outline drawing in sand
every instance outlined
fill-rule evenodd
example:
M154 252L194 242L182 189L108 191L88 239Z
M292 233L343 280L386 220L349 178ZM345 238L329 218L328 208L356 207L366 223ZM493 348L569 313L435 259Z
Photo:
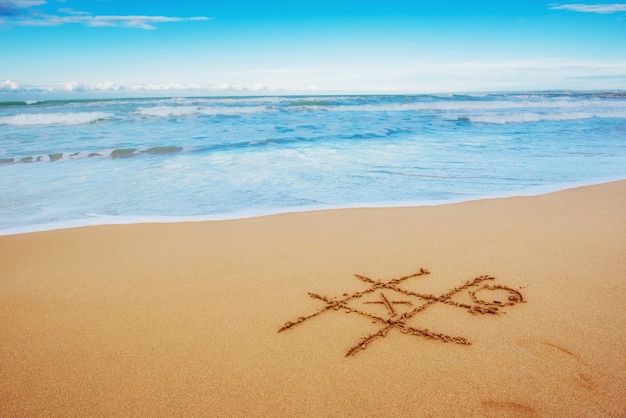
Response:
M428 270L422 268L416 273L384 282L361 275L355 274L357 278L370 285L368 289L350 294L345 293L340 297L330 297L309 292L310 297L323 301L326 305L308 316L300 316L297 320L287 322L278 332L288 330L329 310L339 310L360 315L381 326L377 331L364 337L347 351L346 357L354 355L368 346L374 340L385 337L389 331L395 328L405 334L418 336L441 341L467 345L472 344L465 337L433 332L425 328L418 328L408 325L407 321L426 309L438 303L450 305L465 309L472 314L502 314L501 308L524 302L524 298L519 291L507 286L496 284L491 285L482 282L496 280L491 276L479 276L439 296L415 292L399 286L408 280L431 274ZM463 292L467 291L472 303L466 303L454 300L453 297ZM381 315L379 310L370 312L365 305L381 305L386 311L386 315ZM378 292L378 300L358 301L365 296ZM490 300L486 300L488 293L494 291L498 293ZM394 295L399 293L403 299L397 299Z

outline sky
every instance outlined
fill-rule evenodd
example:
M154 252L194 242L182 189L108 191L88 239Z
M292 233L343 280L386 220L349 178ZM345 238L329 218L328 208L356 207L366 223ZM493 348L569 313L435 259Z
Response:
M626 90L626 3L554 3L549 1L357 0L280 0L276 1L214 0L0 0L0 101L30 97L94 97L206 95L343 94L390 94L547 90Z

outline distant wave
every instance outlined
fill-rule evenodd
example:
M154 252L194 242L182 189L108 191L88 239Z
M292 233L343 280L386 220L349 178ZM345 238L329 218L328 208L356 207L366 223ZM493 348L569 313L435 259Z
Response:
M136 113L143 116L162 117L181 117L201 115L236 115L262 113L270 111L270 107L264 106L226 107L188 106L182 105L184 106L160 106L137 108Z
M185 151L184 147L172 145L173 146L156 146L142 149L138 148L121 148L109 150L91 151L65 152L60 152L22 157L8 157L0 158L0 164L23 163L48 162L64 161L71 160L89 158L109 158L113 159L134 157L142 155L159 155L176 154Z
M10 157L12 156L0 156L0 164L29 163L52 162L76 160L89 158L100 159L123 159L144 156L156 155L160 156L191 152L196 153L236 149L250 148L293 143L312 140L300 137L293 138L270 138L261 140L234 142L226 142L200 146L183 147L178 145L172 145L156 146L145 148L128 147L122 148L99 150L67 152L57 152L35 155Z
M289 137L273 137L251 140L228 142L221 142L197 146L166 145L147 147L148 148L128 147L109 149L84 151L62 152L62 151L43 154L23 156L0 156L0 164L51 162L75 160L90 158L105 158L110 159L131 158L152 155L168 155L182 153L207 153L215 151L258 148L275 145L279 146L305 142L310 143L336 139L355 141L389 137L410 132L399 128L387 128L379 133L373 132L365 132L348 135L331 136L325 135L314 137L293 136Z
M13 107L13 112L25 112L9 116L0 117L0 125L30 126L35 125L74 125L96 122L114 117L132 121L138 116L145 118L181 118L203 116L240 116L268 113L337 112L389 112L416 112L426 116L440 116L448 120L458 120L487 123L518 123L557 120L568 120L593 117L615 117L622 118L626 108L626 95L614 93L595 94L457 95L392 96L330 96L214 98L103 99L81 100L56 100L36 102L22 101L0 102L0 106L8 110ZM24 110L30 103L41 110L50 109L48 113L34 114ZM62 113L66 109L75 109L79 107L86 111ZM53 108L59 113L51 113Z
M503 114L490 114L486 115L465 117L459 118L460 121L469 121L479 123L499 124L522 123L532 123L544 121L563 121L596 118L607 118L626 119L626 110L619 111L577 112L558 113L548 114L530 112Z
M40 101L34 100L25 100L23 101L0 101L0 108L3 107L8 107L25 106L38 104L43 102Z
M113 114L102 112L74 112L70 113L50 113L28 114L20 114L9 116L0 117L0 125L28 126L45 125L73 125L88 124L112 118Z
M309 107L316 106L314 107L325 106L334 106L341 102L321 99L311 98L302 99L293 101L288 104L288 106L293 107Z
M564 108L568 109L585 107L586 108L593 108L597 107L602 109L611 108L623 109L626 105L626 101L618 100L609 103L591 100L582 102L580 101L556 100L555 101L546 100L542 101L449 101L427 102L392 103L380 104L344 105L334 106L328 110L336 111L357 112L386 112L409 111L426 111L430 110L441 111L491 111L505 109L555 109ZM317 104L318 107L323 105Z

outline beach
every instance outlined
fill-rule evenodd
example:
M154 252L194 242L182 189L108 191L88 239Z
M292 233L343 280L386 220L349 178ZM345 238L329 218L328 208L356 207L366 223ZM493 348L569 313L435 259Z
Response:
M236 220L158 224L107 225L0 236L0 416L473 416L591 416L622 417L626 415L626 256L626 180L539 195L482 200L436 206L342 209L283 214Z

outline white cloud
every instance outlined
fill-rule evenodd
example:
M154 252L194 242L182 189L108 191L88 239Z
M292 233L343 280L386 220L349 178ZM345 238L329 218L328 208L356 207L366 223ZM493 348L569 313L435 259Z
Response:
M76 11L70 8L60 8L59 10L58 8L58 12L65 14L76 15L90 15L90 13L88 12L80 11Z
M100 91L122 91L126 89L124 87L109 81L103 83L99 83L95 86L95 90Z
M253 91L265 91L270 89L266 85L259 83L256 84L250 87L250 90Z
M14 82L10 80L7 80L3 82L0 82L0 92L20 91L21 89L19 84Z
M62 86L57 86L49 87L47 91L62 91L64 90L74 92L108 92L125 91L148 92L184 91L197 90L201 88L198 84L192 83L189 84L173 82L167 83L159 83L141 84L124 86L109 81L93 85L89 85L79 82L74 81L66 83Z
M68 91L76 92L83 91L87 90L87 88L83 83L77 82L73 81L75 82L71 82L65 83L65 89Z
M223 83L215 85L203 89L214 92L237 93L255 92L284 93L307 92L319 92L326 90L315 84L300 86L284 86L269 85L260 83L256 84L238 84Z
M31 7L45 3L45 1L37 0L0 0L0 15L5 15L4 22L20 26L56 26L68 24L81 24L93 27L128 27L149 30L155 29L155 24L166 23L186 22L197 21L208 21L212 19L204 16L186 17L158 16L134 15L93 15L88 12L78 11L68 8L62 8L58 10L59 14L54 15L39 13L17 13L13 12L19 7L15 5L19 3L21 8Z
M133 85L121 88L125 90L136 91L151 92L168 91L182 91L197 90L202 88L199 85L194 83L187 84L181 83L172 82L168 83L153 83L149 84Z
M620 12L626 12L626 4L551 4L547 7L552 10L565 10L588 13L607 14L615 13Z
M128 27L149 30L155 29L155 24L164 23L198 21L206 21L211 20L207 17L192 17L186 18L178 17L156 16L136 16L132 15L124 16L108 15L94 16L84 13L74 12L65 16L49 15L33 16L21 19L13 23L24 26L57 26L65 24L82 24L93 27Z
M3 10L9 11L19 9L27 8L44 4L47 2L44 0L0 0L0 11L5 11Z
M21 85L10 80L0 82L0 93L65 93L69 92L76 93L94 93L117 92L144 92L148 93L152 92L195 91L202 89L200 85L193 83L179 83L175 82L128 85L121 85L110 81L99 83L92 85L77 81L48 85Z
M208 88L211 90L236 92L247 91L253 90L251 86L250 86L239 84L221 83ZM259 84L257 88L257 89L263 86Z

